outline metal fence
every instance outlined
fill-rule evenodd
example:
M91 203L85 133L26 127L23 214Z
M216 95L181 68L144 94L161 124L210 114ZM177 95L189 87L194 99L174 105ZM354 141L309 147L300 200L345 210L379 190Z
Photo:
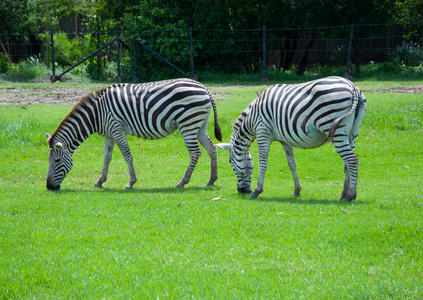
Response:
M353 63L356 67L365 62L386 60L405 39L403 26L393 24L378 24L352 25L303 28L279 28L231 29L190 28L174 30L147 30L140 32L67 32L68 39L96 39L95 47L85 53L85 57L64 67L67 72L77 65L95 57L102 61L99 68L110 62L116 63L118 81L122 78L120 69L122 56L131 57L124 62L132 66L126 66L126 73L130 70L131 74L130 78L134 81L145 78L145 74L151 74L159 69L168 68L178 73L195 78L201 72L229 73L244 72L249 74L260 73L264 78L269 70L286 70L294 67L300 75L307 68L314 65L345 65L347 72L351 72ZM48 65L52 66L52 80L56 79L64 74L55 74L55 44L54 33L50 33L50 38L41 42L37 35L12 35L0 34L0 51L5 52L15 62L31 56L39 56Z

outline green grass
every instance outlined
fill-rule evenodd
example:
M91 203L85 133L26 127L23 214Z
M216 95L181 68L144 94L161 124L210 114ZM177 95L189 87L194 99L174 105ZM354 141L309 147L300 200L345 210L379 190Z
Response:
M266 79L263 81L263 72L260 70L250 74L244 73L221 73L204 70L197 71L196 75L200 81L209 85L257 85L279 83L293 83L302 82L328 76L344 76L345 66L343 65L334 66L320 65L315 65L309 67L301 77L295 73L294 66L290 69L285 71L275 70L268 66L266 72ZM423 69L422 65L414 67L396 64L388 61L376 63L372 62L361 64L359 74L353 65L353 76L355 81L359 81L364 83L385 81L395 85L403 84L405 80L415 83L423 83ZM9 70L14 74L0 74L0 88L11 86L30 88L42 86L47 87L51 86L51 82L44 82L49 80L52 71L39 63L30 63L29 61L14 65L13 70ZM88 86L95 88L113 83L114 81L106 83L99 81L102 79L93 80L71 71L63 76L60 85L65 87ZM180 73L174 71L172 77L176 78L182 77ZM63 70L60 67L56 69L56 75L60 74ZM114 72L113 66L109 64L109 71ZM160 74L153 74L152 77L161 78ZM41 79L44 83L33 82ZM11 81L20 81L16 82L11 83ZM111 74L109 77L114 78Z
M337 200L341 193L343 180L343 163L330 144L314 150L296 150L299 177L303 187L301 198L293 198L293 183L281 145L273 143L263 193L257 201L237 194L235 177L228 162L227 152L219 152L219 179L216 187L206 188L210 170L208 158L204 150L190 183L183 189L173 188L182 177L188 162L188 154L179 132L158 142L129 138L139 181L131 192L123 189L128 179L126 164L116 147L104 190L91 187L100 175L102 166L103 139L96 134L84 142L74 155L74 166L57 193L45 189L48 149L44 135L53 131L71 106L31 105L23 109L19 106L0 106L0 298L227 298L290 298L323 299L402 298L421 299L423 295L423 116L423 103L420 94L367 93L368 111L359 135L356 152L360 159L358 199L351 203L341 203ZM225 140L229 141L232 122L254 97L257 87L242 89L227 89L228 98L217 102L220 122ZM257 146L254 142L251 155L257 159ZM359 82L364 85L371 86L371 82ZM253 178L254 186L257 175L256 169ZM209 132L214 132L210 123Z
M345 66L322 66L316 65L308 68L302 76L297 75L293 69L284 71L274 70L269 67L266 71L266 80L262 81L262 72L260 71L250 74L223 74L208 72L200 72L197 74L202 82L207 82L211 84L216 84L223 85L228 84L232 85L241 83L248 85L256 84L261 82L272 83L289 83L302 82L328 76L344 76ZM422 66L414 67L409 67L402 65L397 65L391 62L384 62L382 63L372 63L362 64L359 73L356 72L355 66L353 66L353 76L355 81L379 81L402 82L406 80L415 82L423 80L423 70Z

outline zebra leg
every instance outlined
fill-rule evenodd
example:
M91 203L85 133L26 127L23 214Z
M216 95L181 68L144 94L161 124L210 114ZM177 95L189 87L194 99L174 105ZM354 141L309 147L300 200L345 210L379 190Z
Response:
M207 186L213 186L218 177L217 162L217 152L216 147L211 139L208 135L206 130L204 126L204 130L200 130L198 137L198 139L203 147L205 148L209 155L211 160L211 173L209 183L208 181Z
M344 164L344 171L345 175L344 188L340 199L343 199L347 197L348 193L350 179L350 175L346 164ZM355 147L355 143L357 139L358 135L357 136L358 130L354 131L354 128L353 130L350 134L349 138L351 150L354 151ZM357 158L357 162L358 164L358 160Z
M110 163L110 162L112 158L112 154L114 146L114 140L110 137L105 137L104 154L104 162L103 167L102 174L100 178L94 185L96 187L102 188L102 184L107 181L107 176Z
M182 133L184 140L186 146L189 152L190 156L190 162L184 176L180 182L177 186L178 187L182 187L189 182L194 169L201 154L200 148L199 148L196 135L190 135Z
M342 142L334 142L334 145L337 152L344 161L344 169L345 175L344 188L340 198L342 200L350 201L356 198L357 183L358 171L358 157L354 154L353 149L349 143L348 138Z
M366 111L366 102L363 95L361 94L357 108L358 111L353 118L350 130L347 130L348 126L347 125L343 132L341 128L339 136L344 137L339 141L332 141L338 153L344 161L344 171L345 175L344 188L340 200L350 201L356 198L357 192L357 185L358 169L359 161L355 154L354 155L355 143L358 136L358 132Z
M122 134L117 137L114 138L114 139L120 150L127 164L129 172L130 177L129 182L126 186L126 189L131 189L133 186L137 181L135 170L133 166L133 160L127 140L126 135Z
M344 164L344 168L345 178L343 191L341 195L340 200L344 199L347 196L349 187L349 183L350 181L348 169L346 165L347 164Z
M257 137L258 151L258 159L259 173L258 180L256 188L252 194L251 194L250 198L256 198L260 195L259 194L263 192L263 187L265 174L267 167L267 163L270 146L271 141L269 137L266 135L258 135Z
M294 149L292 146L282 143L283 148L287 158L289 168L290 168L293 177L294 183L294 196L298 197L299 195L300 197L301 186L299 182L298 176L297 173L297 168L294 153Z

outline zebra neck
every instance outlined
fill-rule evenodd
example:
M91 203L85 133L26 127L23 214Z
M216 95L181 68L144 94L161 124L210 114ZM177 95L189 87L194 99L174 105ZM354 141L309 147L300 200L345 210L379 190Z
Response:
M234 132L231 138L231 144L235 147L240 151L248 151L252 143L255 139L255 137L250 131L244 122L236 132Z
M248 150L250 147L255 138L245 132L241 131L238 132L238 133L232 136L231 141L232 146L236 148L240 151L248 151Z
M95 132L99 131L98 113L98 109L97 105L93 105L79 104L70 112L60 124L56 130L54 134L56 140L61 142L68 146L69 150L73 153L77 147L81 144L91 135Z
M249 125L250 120L248 117L251 110L251 104L247 109L243 111L234 124L233 131L231 139L231 144L241 151L248 151L251 144L256 138L252 132L250 124Z

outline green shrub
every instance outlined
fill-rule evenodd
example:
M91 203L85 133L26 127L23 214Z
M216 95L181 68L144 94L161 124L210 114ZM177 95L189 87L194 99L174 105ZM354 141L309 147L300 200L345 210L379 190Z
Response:
M403 42L401 45L397 46L396 52L395 53L393 57L393 62L398 65L413 66L417 66L423 63L423 51L422 47L418 44L411 41L407 41L409 42Z
M84 57L85 50L80 39L78 38L68 39L66 33L62 32L54 33L54 35L55 62L60 66L64 67L65 66L67 67L71 65ZM43 33L38 36L44 42L44 46L49 47L49 52L51 51L50 46L50 34Z
M9 65L7 57L5 53L0 53L0 73L6 73L9 67Z
M21 63L14 64L9 68L6 74L6 79L13 81L29 81L48 73L47 67L37 58L32 57L25 61L19 62Z

